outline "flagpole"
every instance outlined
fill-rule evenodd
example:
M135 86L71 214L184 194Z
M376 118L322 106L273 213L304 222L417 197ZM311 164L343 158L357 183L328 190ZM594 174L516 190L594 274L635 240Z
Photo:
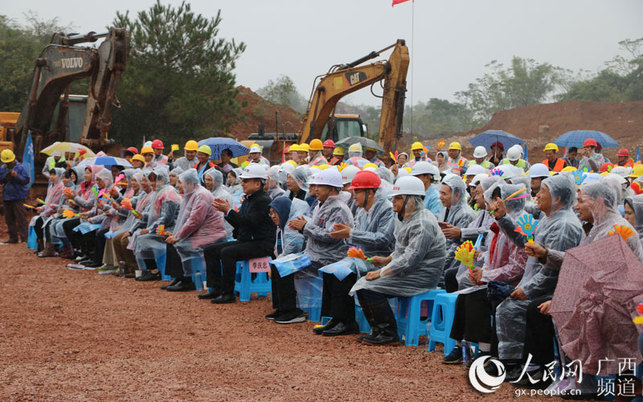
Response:
M410 130L413 135L413 95L414 73L414 56L415 58L414 51L414 8L415 2L412 0L412 21L411 28L412 26L411 39L411 61L410 59L411 67L411 78L410 99L411 108L410 111L411 115L410 124Z

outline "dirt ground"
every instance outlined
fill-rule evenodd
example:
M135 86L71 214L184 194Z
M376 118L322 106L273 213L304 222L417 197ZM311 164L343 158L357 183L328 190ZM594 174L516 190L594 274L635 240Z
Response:
M64 261L58 258L39 259L22 244L0 246L0 362L0 400L368 400L472 400L482 397L470 387L463 367L440 365L441 353L428 353L425 347L371 347L360 344L353 337L327 338L313 335L311 322L282 326L265 320L262 316L271 311L268 299L254 299L250 302L219 306L197 299L196 292L174 294L159 290L160 282L137 282L91 271L74 271L64 268ZM514 400L512 385L504 385L487 400ZM4 240L7 231L3 226L0 234Z

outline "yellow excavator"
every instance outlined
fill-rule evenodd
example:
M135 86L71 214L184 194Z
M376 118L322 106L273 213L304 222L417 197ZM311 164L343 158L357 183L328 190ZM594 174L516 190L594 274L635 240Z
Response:
M379 82L383 88L382 102L378 142L387 153L393 149L395 140L400 137L406 88L406 78L410 59L408 50L404 40L400 39L394 44L378 51L374 51L351 63L333 66L326 74L316 77L299 136L300 143L306 143L314 139L338 141L350 136L365 135L366 129L359 116L343 116L334 114L335 107L341 98L351 93ZM365 65L362 64L379 56L390 49L393 49L389 59ZM371 87L371 92L376 96Z

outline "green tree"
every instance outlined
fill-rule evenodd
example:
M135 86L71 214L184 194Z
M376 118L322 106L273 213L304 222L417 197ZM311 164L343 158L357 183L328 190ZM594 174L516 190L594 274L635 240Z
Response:
M304 113L306 108L307 100L298 92L294 83L290 77L282 75L275 80L271 80L263 87L258 90L257 94L267 100L276 104L288 106L300 113Z
M576 81L570 84L568 90L557 98L561 101L582 100L588 101L621 102L643 100L643 37L636 40L625 40L618 43L625 52L627 56L617 56L607 63L607 68L603 69L595 76L589 79Z
M492 114L497 111L530 105L539 104L549 99L566 84L569 72L558 67L553 66L548 63L539 64L534 59L525 59L514 56L510 67L506 67L495 60L486 65L492 71L468 85L468 90L457 92L456 96L468 107L475 112L475 116L480 124L491 118Z
M452 102L442 99L432 98L427 102L418 102L411 110L411 106L406 106L404 118L404 128L409 131L412 126L414 134L421 138L434 138L470 129L475 125L474 120L474 112L462 103Z
M125 144L140 142L143 136L177 142L192 138L203 138L225 129L234 122L240 106L236 100L235 77L233 73L235 62L245 49L245 44L219 38L219 26L221 22L221 11L212 19L194 13L184 0L178 7L166 6L157 1L149 10L138 12L136 19L131 19L128 13L118 13L114 21L115 26L127 28L130 36L130 50L126 68L117 94L122 106L120 111L115 112L111 135Z
M31 83L35 60L49 42L54 32L66 32L70 30L70 26L61 26L57 18L46 20L40 19L36 13L30 12L25 15L27 22L27 26L21 26L4 15L0 15L0 110L7 111L20 111L27 100Z

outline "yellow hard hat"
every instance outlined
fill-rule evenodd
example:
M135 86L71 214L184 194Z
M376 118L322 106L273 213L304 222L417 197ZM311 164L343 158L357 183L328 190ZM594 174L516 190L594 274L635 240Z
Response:
M357 143L350 145L348 150L349 154L352 153L361 153L363 152L361 144Z
M154 153L154 152L153 148L149 146L144 146L141 151L141 155L148 153Z
M297 168L297 163L292 160L287 161L285 162L288 163L292 165L293 167Z
M211 148L207 145L202 145L198 147L198 152L205 153L203 154L211 155Z
M194 140L190 140L186 142L184 149L187 151L197 151L199 146L198 147L198 143Z
M449 146L448 150L462 150L461 144L458 142L451 142Z
M313 151L319 151L323 150L323 144L321 140L317 139L313 139L310 143L309 148Z
M327 164L322 164L317 166L317 168L320 170L325 170L329 168L330 166Z
M303 143L299 145L299 151L302 151L309 152L310 150L309 144Z
M363 167L363 169L371 167L372 168L378 169L377 168L379 167L374 163L366 163Z
M403 167L404 171L405 169L410 175L412 171L412 168L410 167Z
M288 148L288 152L296 152L300 150L300 148L298 144L293 144Z
M642 176L643 174L643 164L636 164L638 165L634 165L632 172L629 175L629 177L636 178L638 178ZM4 163L4 159L3 157L3 161Z
M145 163L145 161L144 157L140 154L135 154L137 155L132 156L131 160L134 161L139 161L143 163Z
M333 155L339 156L343 156L345 155L345 151L344 148L340 147L336 147L333 152Z
M414 142L412 145L411 150L423 150L424 147L422 143L420 142Z
M572 166L568 166L564 168L560 171L563 172L572 172L577 170L577 168Z
M15 159L15 155L12 150L8 149L4 149L0 154L0 159L2 163L10 163L14 161Z
M553 143L549 143L545 145L544 151L550 151L558 152L558 150L559 150L557 145Z

